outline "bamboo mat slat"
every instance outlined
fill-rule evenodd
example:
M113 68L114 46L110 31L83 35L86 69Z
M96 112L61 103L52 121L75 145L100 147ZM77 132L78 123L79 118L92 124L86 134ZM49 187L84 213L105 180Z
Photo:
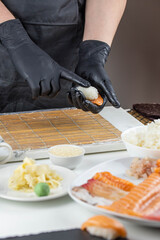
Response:
M128 111L128 113L129 113L134 117L145 125L151 122L153 122L136 111L132 109L133 110Z
M43 111L39 112L23 113L8 114L0 115L0 134L4 140L12 146L13 150L24 150L28 149L30 150L48 148L55 145L60 144L83 144L102 143L107 141L112 142L120 140L121 132L106 120L98 114L87 113L77 109L62 109L64 110Z

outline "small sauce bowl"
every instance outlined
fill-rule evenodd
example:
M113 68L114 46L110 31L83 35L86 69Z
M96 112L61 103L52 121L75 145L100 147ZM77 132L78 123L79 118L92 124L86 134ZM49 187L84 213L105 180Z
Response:
M64 145L56 145L48 149L48 152L51 162L56 165L64 167L71 169L73 169L77 167L79 165L83 158L85 153L85 149L84 148L80 146L67 144L62 144Z

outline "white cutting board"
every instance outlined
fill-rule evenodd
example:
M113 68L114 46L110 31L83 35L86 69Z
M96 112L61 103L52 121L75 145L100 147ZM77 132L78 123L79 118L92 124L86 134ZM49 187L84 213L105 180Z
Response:
M117 109L111 106L107 107L106 107L101 111L100 115L105 119L108 121L119 130L122 132L130 128L138 126L142 126L144 125L132 116L125 110L121 108ZM121 141L109 142L96 144L86 145L86 147L85 145L86 153L103 152L112 151L125 150L125 147L122 141L120 140Z

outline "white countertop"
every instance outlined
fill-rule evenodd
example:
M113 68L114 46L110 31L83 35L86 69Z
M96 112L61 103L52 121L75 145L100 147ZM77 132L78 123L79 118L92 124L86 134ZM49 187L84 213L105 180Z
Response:
M71 229L76 228L80 228L81 224L89 218L95 214L87 209L79 205L72 200L69 196L65 196L58 199L48 201L40 202L33 202L31 203L11 201L3 199L0 199L0 238L15 236L19 236L51 231ZM112 107L105 107L101 113L101 115L122 131L131 127L142 125L137 120L130 115L126 113L123 109L116 109ZM76 169L76 173L79 174L100 163L108 160L121 158L128 157L127 151L118 151L116 152L110 152L93 154L85 155L84 159L80 166ZM132 223L127 222L123 222L127 230L128 234L130 240L160 240L160 229L139 226ZM112 146L106 146L105 147L106 151L113 150ZM97 146L99 150L103 150L101 146ZM50 160L40 160L41 162L48 161ZM34 157L32 152L31 157ZM14 164L13 162L8 164Z
M2 199L0 199L0 238L12 236L16 236L32 234L36 234L42 232L61 230L67 229L80 228L81 224L89 218L95 214L87 209L79 205L72 200L69 196L66 196L61 198L53 200L41 202L28 203L11 201ZM123 222L127 230L129 239L132 240L160 240L160 229L139 226L132 223L127 222ZM97 164L108 160L117 158L128 157L127 151L120 151L118 152L111 152L98 154L94 154L86 155L83 161L79 167L76 171L78 174L88 169ZM50 160L41 160L41 162L48 161Z

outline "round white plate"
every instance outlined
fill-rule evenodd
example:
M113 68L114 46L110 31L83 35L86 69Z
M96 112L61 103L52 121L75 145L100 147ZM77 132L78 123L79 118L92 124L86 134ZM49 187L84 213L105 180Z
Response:
M116 213L108 210L102 209L96 206L94 206L79 199L72 194L72 188L78 186L79 186L87 182L87 180L93 177L96 172L108 171L112 173L112 174L116 176L130 181L137 185L139 183L143 180L137 180L131 177L127 177L125 173L126 173L127 168L128 169L133 158L124 158L120 159L117 159L105 162L97 165L92 168L84 173L75 178L75 179L71 184L69 188L69 194L73 200L74 200L81 205L97 213L98 214L104 214L109 215L120 218L127 221L131 221L137 224L138 224L155 227L160 227L160 221L149 220L131 216L123 214Z
M13 174L13 172L21 163L12 165L8 166L5 166L0 169L0 197L6 199L18 201L32 202L35 201L41 201L53 199L61 197L67 194L68 187L75 178L75 176L76 176L74 172L66 168L61 167L57 166L49 165L51 169L52 167L56 172L56 173L62 177L61 186L58 188L54 190L51 190L50 194L47 196L41 197L35 196L37 195L33 192L34 193L28 193L15 191L8 188L8 181L9 177Z

